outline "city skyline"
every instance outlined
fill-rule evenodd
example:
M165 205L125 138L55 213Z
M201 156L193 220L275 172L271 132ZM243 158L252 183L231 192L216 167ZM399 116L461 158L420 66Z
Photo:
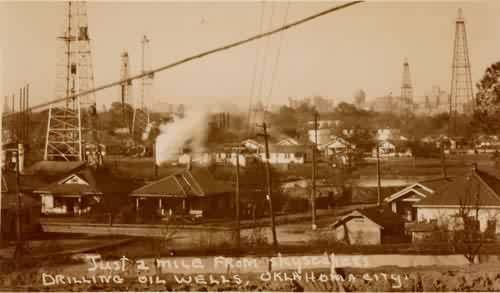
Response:
M464 2L388 2L368 1L284 32L282 44L278 35L202 59L156 75L154 83L154 95L167 102L188 104L204 102L220 97L243 106L248 104L253 76L253 69L257 61L257 84L254 88L254 93L270 104L286 104L288 97L302 97L318 95L340 99L351 99L357 89L364 89L368 98L400 93L402 64L406 57L410 65L415 96L423 96L435 85L449 92L455 19L459 8L463 9L466 20L473 84L479 80L487 66L498 60L500 23L492 11L500 4L494 1ZM261 10L263 14L262 32L269 30L270 15L273 14L273 28L281 26L286 18L287 23L336 5L342 2L285 2L267 3L255 2L225 2L209 3L163 2L146 3L132 2L110 3L88 1L89 29L92 46L95 79L97 86L118 80L120 76L120 55L125 50L129 51L132 75L140 71L140 40L145 33L151 40L152 58L154 68L215 47L259 33ZM1 2L0 7L3 14L3 55L2 92L4 96L18 93L18 88L29 81L34 104L48 101L54 93L57 38L63 30L65 2ZM116 89L109 89L97 93L98 106L119 100ZM134 91L137 96L139 83L135 82ZM271 74L277 69L274 80ZM267 47L267 57L262 53ZM257 86L262 78L262 87Z

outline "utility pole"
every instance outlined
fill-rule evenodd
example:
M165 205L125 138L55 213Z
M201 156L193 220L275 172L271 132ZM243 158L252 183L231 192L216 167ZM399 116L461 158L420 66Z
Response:
M379 143L377 140L376 144L376 148L377 164L377 206L380 207L381 205L381 181L380 162L379 147Z
M318 115L317 111L315 111L314 116L314 128L315 140L312 147L312 185L311 205L312 225L312 230L316 230L316 208L315 204L316 200L316 170L317 172L316 159L317 138L318 124Z
M265 167L266 173L267 193L266 198L269 203L270 214L271 220L271 226L273 238L273 247L276 252L278 248L278 242L276 233L275 220L273 208L272 197L271 175L269 159L269 148L268 141L267 126L265 122L262 125L264 134L263 134L265 141L265 154L266 162Z
M444 144L444 140L442 138L440 143L441 161L441 165L443 178L447 178L447 174L445 162Z
M238 146L236 154L236 182L235 197L236 219L237 223L236 224L237 231L236 238L236 244L238 251L240 250L241 246L241 242L240 219L240 184L239 180L240 174L240 165L239 160L240 150L239 146Z
M15 251L14 255L16 259L22 256L23 252L22 241L21 232L22 234L21 221L21 199L20 176L20 157L21 157L20 153L23 152L23 148L22 144L18 143L18 147L16 153L16 192L17 196L16 207L16 241L17 239Z

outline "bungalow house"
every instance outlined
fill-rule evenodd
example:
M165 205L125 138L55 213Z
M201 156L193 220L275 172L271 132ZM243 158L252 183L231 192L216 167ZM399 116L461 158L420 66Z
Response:
M451 178L449 182L437 189L434 193L430 193L413 205L416 210L417 218L419 222L432 221L436 221L439 226L450 229L461 222L459 215L460 212L473 216L477 211L480 228L483 232L488 227L492 227L499 232L500 218L500 179L474 167L471 171L464 175Z
M155 214L160 217L170 215L184 215L188 214L197 217L221 217L232 215L232 205L233 187L221 181L215 179L211 173L206 168L186 168L175 172L165 177L145 185L131 192L130 196L134 198L136 203L136 209L139 215L146 216Z
M308 154L307 146L303 146L299 145L295 146L288 146L271 145L269 148L269 162L272 164L303 164L306 160L307 152ZM264 161L266 157L265 152L260 154L262 160Z
M19 202L21 229L22 237L25 238L27 234L35 233L40 231L39 219L40 213L40 203L34 198L30 196L24 186L17 186L16 174L3 170L1 178L2 183L1 192L1 199L0 206L1 210L0 229L0 238L13 240L16 239L17 227L16 221L18 206Z
M25 171L32 172L40 176L44 176L51 183L34 189L33 193L39 195L41 199L41 212L45 215L79 215L86 214L91 210L93 206L101 201L103 193L99 191L97 187L93 169L87 166L86 162L54 161L42 161L35 164Z
M428 180L418 182L405 187L392 194L384 199L384 202L390 206L392 211L398 215L407 222L412 222L417 220L417 211L414 205L423 199L433 194L441 187L447 184L451 181L451 178L440 178Z
M403 223L400 218L389 209L381 207L370 207L372 208L359 209L349 212L338 218L338 219L328 227L333 230L335 238L340 241L344 241L348 244L353 245L377 245L383 243L387 239L394 236L401 236L403 229Z
M457 148L457 142L456 140L445 135L430 135L432 136L427 136L421 139L421 142L428 144L434 145L437 149L441 147L441 143L443 143L443 148L446 150L453 150Z
M405 141L397 140L381 140L379 143L379 155L381 158L400 157L412 157L412 152ZM372 157L377 157L377 147L375 146L372 150Z
M321 151L325 152L326 155L329 156L337 154L342 154L354 149L355 149L355 145L352 144L346 140L341 137L335 136L330 137L330 141L318 147Z

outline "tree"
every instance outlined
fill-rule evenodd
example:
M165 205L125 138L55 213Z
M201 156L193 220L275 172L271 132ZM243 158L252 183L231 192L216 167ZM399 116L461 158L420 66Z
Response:
M494 133L500 131L500 61L489 66L486 70L481 80L477 83L476 106L473 116L473 125L486 133Z
M484 242L486 233L481 231L479 219L480 201L480 193L481 189L479 183L475 184L471 181L466 187L464 195L460 197L459 204L459 209L456 215L457 222L454 223L452 231L453 232L452 239L454 248L459 252L463 254L470 263L474 263L475 259L479 257L481 248Z

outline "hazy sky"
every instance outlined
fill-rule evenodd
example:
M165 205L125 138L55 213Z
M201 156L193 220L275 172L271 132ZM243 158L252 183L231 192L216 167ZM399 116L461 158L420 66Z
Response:
M466 21L473 82L478 81L489 64L500 60L500 0L458 2L400 1L363 3L323 17L285 32L271 99L271 103L284 103L288 98L315 95L343 98L351 98L357 89L364 89L370 97L400 93L403 59L408 56L415 95L424 95L435 83L449 92L455 17L459 7L463 8ZM99 85L118 80L120 72L120 54L127 49L131 59L132 74L140 71L141 36L145 33L151 40L153 67L160 66L208 49L251 36L259 32L261 12L264 4L264 30L268 30L273 10L273 28L283 24L286 9L289 4L288 23L339 4L334 1L311 2L285 1L276 2L236 1L212 2L110 2L88 1L89 31L92 45L95 81ZM18 92L18 88L25 82L30 82L33 102L48 101L54 93L57 37L63 31L66 2L12 2L0 2L0 31L2 50L2 78L0 86L3 96ZM270 91L271 75L279 45L279 36L232 49L155 75L155 95L166 102L192 102L209 100L218 97L227 98L246 106L250 95L257 48L260 48L258 80L263 76L262 97L267 97ZM98 105L118 100L118 89L111 89L97 93ZM267 45L266 58L262 54Z

